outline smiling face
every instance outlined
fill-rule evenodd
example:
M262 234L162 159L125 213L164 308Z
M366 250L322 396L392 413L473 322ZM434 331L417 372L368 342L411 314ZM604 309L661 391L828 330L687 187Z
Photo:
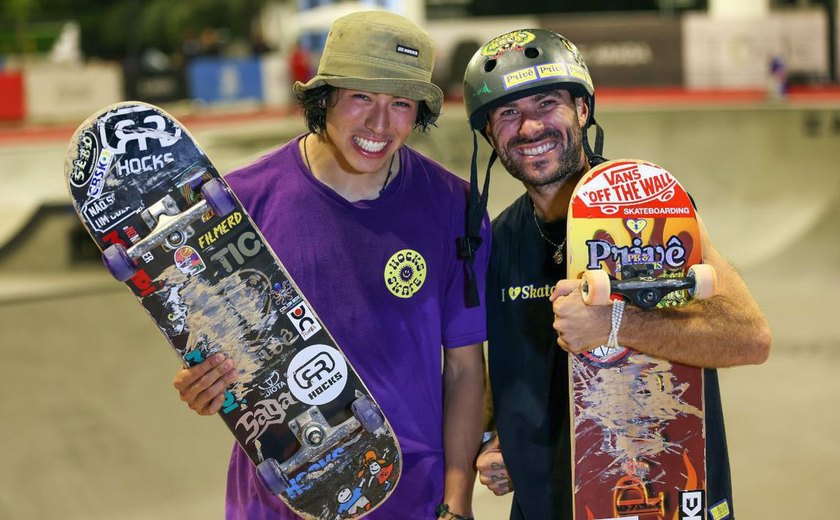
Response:
M500 160L511 175L529 186L542 187L558 183L569 177L580 173L587 165L582 143L582 129L588 117L588 108L582 97L573 99L567 90L557 90L537 94L506 103L491 111L488 118L487 135L497 152Z
M337 501L342 504L346 503L351 497L352 493L350 489L345 487L339 490L336 496Z
M392 156L406 142L415 124L419 102L414 100L387 95L343 89L337 89L331 96L327 106L326 125L326 133L331 144L335 158L342 170L353 173L372 173L385 171L388 167Z

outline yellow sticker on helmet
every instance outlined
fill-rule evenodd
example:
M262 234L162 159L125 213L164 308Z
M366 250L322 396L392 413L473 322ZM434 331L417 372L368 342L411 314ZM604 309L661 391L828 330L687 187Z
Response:
M591 89L592 87L590 76L584 68L575 65L560 63L548 63L518 70L507 74L502 77L504 88L508 90L523 84L544 79L555 78L576 78L586 83Z
M521 69L503 76L503 83L506 90L522 84L537 80L539 76L535 67L528 67L530 68Z
M488 57L495 57L511 49L517 48L530 42L535 39L535 35L527 31L514 31L498 36L486 44L481 50L482 55Z

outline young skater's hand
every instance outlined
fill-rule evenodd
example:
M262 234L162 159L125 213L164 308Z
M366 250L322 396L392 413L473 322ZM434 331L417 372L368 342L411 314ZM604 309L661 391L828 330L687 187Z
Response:
M225 398L225 391L228 385L236 379L236 371L233 361L227 358L222 353L216 353L200 363L191 367L180 369L176 374L173 381L173 385L180 395L180 399L199 415L213 415L220 410Z

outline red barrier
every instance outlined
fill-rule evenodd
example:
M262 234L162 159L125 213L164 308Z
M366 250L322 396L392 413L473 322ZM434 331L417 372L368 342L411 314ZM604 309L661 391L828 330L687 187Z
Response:
M8 120L18 121L23 119L25 115L25 104L23 78L22 73L11 71L0 72L0 121Z

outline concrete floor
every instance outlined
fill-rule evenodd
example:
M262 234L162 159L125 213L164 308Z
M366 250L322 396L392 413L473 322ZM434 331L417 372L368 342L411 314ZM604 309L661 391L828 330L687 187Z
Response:
M0 440L0 519L177 519L222 518L225 468L232 441L220 420L195 416L177 398L170 382L179 363L128 291L95 265L70 265L64 241L73 221L59 215L28 231L15 248L5 247L40 203L66 201L61 173L66 138L0 140L0 223ZM621 107L599 106L599 119L607 131L607 155L649 159L671 170L695 196L717 247L738 265L775 330L773 353L766 365L721 370L737 510L741 519L829 518L840 474L840 416L836 402L840 394L840 332L832 325L839 317L829 298L840 291L840 250L834 225L840 218L840 182L836 162L840 131L840 104L817 105ZM262 119L234 124L196 124L190 128L224 172L301 130L298 122ZM459 105L448 105L438 129L411 142L457 172L466 172L472 145ZM495 168L489 211L494 215L523 191L502 169ZM506 519L510 498L495 498L477 484L475 513L482 520Z

